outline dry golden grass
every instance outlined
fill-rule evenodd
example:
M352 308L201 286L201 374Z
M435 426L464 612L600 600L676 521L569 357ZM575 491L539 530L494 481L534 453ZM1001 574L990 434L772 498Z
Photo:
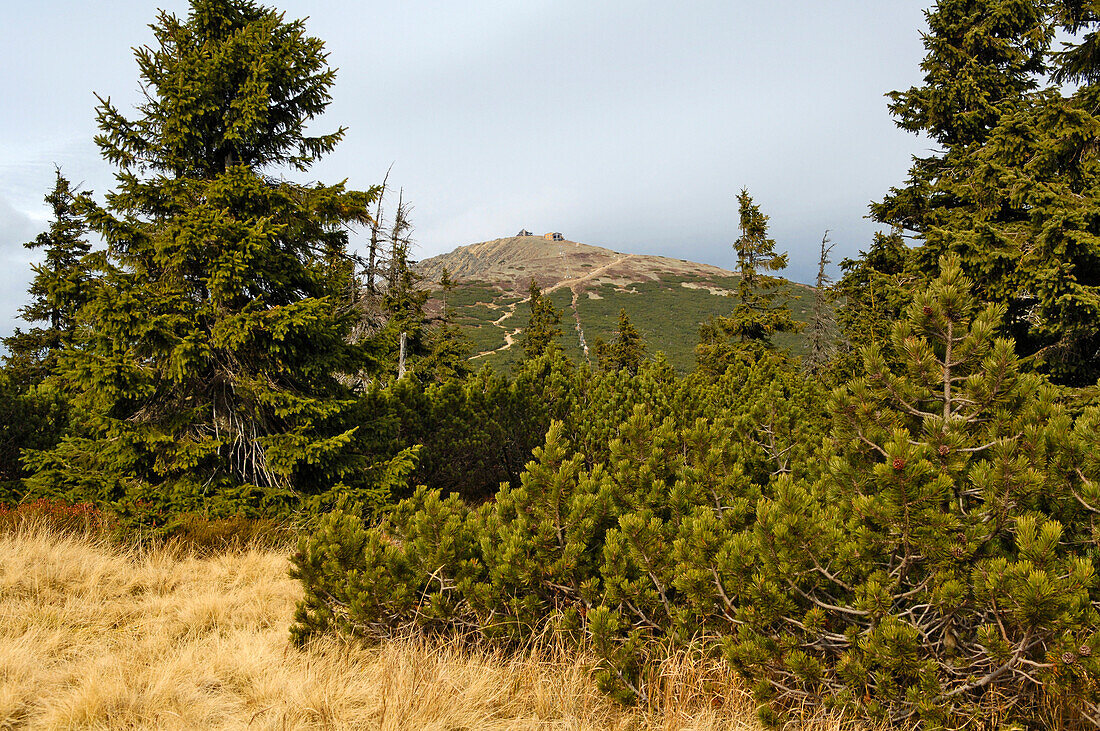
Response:
M604 698L590 679L587 659L561 651L541 650L519 658L453 648L413 638L365 648L330 639L301 652L288 643L288 626L300 590L288 577L286 556L269 550L244 550L211 557L181 556L168 551L123 550L92 539L62 535L31 526L0 535L0 728L202 729L757 729L750 701L722 667L672 660L660 669L659 709L628 709ZM841 728L829 722L815 728Z

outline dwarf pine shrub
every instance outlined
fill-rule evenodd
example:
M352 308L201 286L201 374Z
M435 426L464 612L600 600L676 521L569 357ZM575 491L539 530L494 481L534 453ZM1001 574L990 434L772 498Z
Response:
M1075 420L1056 404L1053 391L1040 377L1023 372L1010 342L996 337L1000 309L978 309L956 259L950 259L893 330L891 363L874 346L864 351L865 375L832 393L830 438L815 430L814 386L779 368L766 380L759 363L706 383L662 379L653 365L636 376L608 375L592 381L615 386L611 394L579 392L575 414L606 415L617 423L555 422L516 487L502 486L495 500L475 508L422 487L375 528L346 513L327 517L319 531L303 540L293 564L307 591L294 631L298 639L332 628L375 638L411 625L430 632L467 633L509 645L550 630L584 642L602 658L598 680L621 698L648 696L654 657L678 646L722 658L754 684L764 722L779 724L794 710L828 706L849 715L926 728L1042 727L1054 718L1069 728L1100 718L1100 625L1094 517L1100 510L1100 410L1087 410ZM655 403L623 395L636 386Z

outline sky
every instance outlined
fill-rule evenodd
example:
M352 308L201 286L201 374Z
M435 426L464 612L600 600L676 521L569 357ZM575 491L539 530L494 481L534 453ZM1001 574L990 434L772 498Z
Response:
M292 18L307 18L307 32L322 39L338 72L330 107L311 129L319 134L344 125L348 133L338 148L302 178L364 189L380 182L386 171L413 207L414 258L423 259L466 244L514 235L518 230L559 231L568 239L631 253L657 254L734 268L731 244L737 236L737 193L745 187L770 220L770 233L792 262L785 275L797 281L813 281L821 236L829 229L836 262L866 248L878 226L867 219L868 204L904 181L913 154L926 154L928 142L894 127L884 94L920 83L925 0L683 0L389 0L284 0L273 4ZM132 48L150 43L157 7L185 16L186 0L88 2L0 0L5 23L0 24L0 95L4 102L0 121L0 336L9 335L26 296L34 254L21 246L49 225L44 195L52 186L55 166L100 198L112 188L114 171L94 146L96 93L130 113L141 94Z

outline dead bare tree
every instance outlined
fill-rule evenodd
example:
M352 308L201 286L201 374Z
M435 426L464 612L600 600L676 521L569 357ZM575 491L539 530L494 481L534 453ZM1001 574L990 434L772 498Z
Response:
M381 262L381 247L384 241L383 226L384 213L383 204L388 184L388 180L392 168L392 164L385 176L378 193L376 208L371 224L367 266L366 271L366 288L368 293L372 295L377 294L377 275Z
M832 282L826 271L827 266L830 262L829 254L835 245L829 238L829 231L826 230L821 241L819 267L816 282L816 298L812 309L811 320L806 332L809 343L804 365L807 371L815 375L822 373L828 366L834 356L836 348L837 328L834 311L831 300L831 292L829 288Z

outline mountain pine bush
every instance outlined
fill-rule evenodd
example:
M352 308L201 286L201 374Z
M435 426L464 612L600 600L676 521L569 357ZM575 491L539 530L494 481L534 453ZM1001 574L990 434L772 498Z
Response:
M517 485L503 485L494 500L476 507L421 487L375 528L348 514L329 515L318 532L303 539L293 562L307 592L293 631L298 641L330 628L374 638L411 627L516 646L548 631L583 642L603 659L596 675L605 689L623 698L648 698L654 658L676 647L723 659L755 683L763 721L779 724L792 710L828 706L843 713L929 728L1018 723L1036 728L1056 714L1069 725L1097 717L1096 532L1089 518L1100 509L1097 409L1073 419L1054 403L1054 392L1040 377L1022 372L1010 342L995 337L999 308L978 309L956 259L948 258L935 281L915 298L891 339L903 365L889 368L875 345L865 350L865 375L832 394L832 438L823 441L815 386L781 362L736 365L718 380L669 379L659 363L646 364L636 376L610 371L574 383L570 421L555 420ZM777 450L762 440L771 430Z
M963 277L957 257L942 260L940 276L908 307L907 320L894 326L892 344L904 367L889 369L876 346L864 351L866 375L833 394L835 452L824 478L815 484L793 482L759 504L756 531L761 573L770 577L782 594L778 613L754 619L731 650L731 660L762 683L778 707L826 698L839 707L895 722L954 728L990 721L1039 724L1039 709L1056 699L1065 719L1095 717L1095 682L1098 650L1094 535L1082 535L1087 499L1073 494L1078 487L1093 496L1085 444L1095 442L1093 416L1081 418L1075 430L1053 402L1054 391L1035 376L1022 373L1011 342L994 336L1003 307L976 308L971 281ZM1075 486L1049 477L1050 466L1066 459L1082 465L1071 470Z

